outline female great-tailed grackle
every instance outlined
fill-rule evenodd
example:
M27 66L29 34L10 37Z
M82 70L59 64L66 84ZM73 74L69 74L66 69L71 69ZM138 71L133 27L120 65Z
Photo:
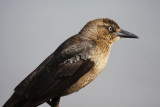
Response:
M60 96L68 95L79 90L84 87L97 77L99 73L103 70L107 62L109 56L111 45L115 42L121 38L138 38L137 36L124 30L120 29L117 23L112 20L106 18L104 19L98 19L88 22L82 29L79 33L71 37L65 41L47 58L30 74L16 87L13 94L10 98L4 105L3 107L34 107L46 102L53 107L59 107Z

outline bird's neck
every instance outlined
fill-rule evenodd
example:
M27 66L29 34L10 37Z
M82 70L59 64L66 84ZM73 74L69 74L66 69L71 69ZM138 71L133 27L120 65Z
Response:
M81 29L82 30L78 33L86 37L90 38L92 36L97 35L97 31L95 25L94 27L93 23L89 22L91 24L87 24Z
M108 41L102 40L96 40L97 45L102 52L108 54L110 53L111 45L113 44L106 42Z
M79 33L79 35L83 36L83 38L87 38L87 39L95 41L97 45L100 49L101 51L109 53L110 49L110 48L113 43L109 41L108 40L103 38L98 38L103 36L99 36L98 32L97 32L93 26L92 27L87 24L88 25L85 25Z
M94 36L88 36L90 37L83 36L83 38L94 41L102 52L105 53L109 53L110 51L110 49L113 43L110 42L106 40L102 39L98 39Z

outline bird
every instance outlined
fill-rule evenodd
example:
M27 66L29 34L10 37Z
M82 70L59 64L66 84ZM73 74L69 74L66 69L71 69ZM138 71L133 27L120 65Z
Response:
M122 38L138 38L138 36L125 30L121 29L117 23L113 20L108 18L101 18L95 19L90 21L76 34L70 37L66 40L50 55L32 72L21 82L16 86L12 95L2 107L35 107L44 103L48 104L52 107L59 107L60 99L62 97L73 93L78 91L87 85L95 79L102 71L106 65L110 52L112 44Z

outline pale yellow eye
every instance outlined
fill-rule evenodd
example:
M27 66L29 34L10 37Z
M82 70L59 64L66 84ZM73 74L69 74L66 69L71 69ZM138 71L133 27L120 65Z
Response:
M113 30L114 29L110 26L109 25L108 29L111 33Z

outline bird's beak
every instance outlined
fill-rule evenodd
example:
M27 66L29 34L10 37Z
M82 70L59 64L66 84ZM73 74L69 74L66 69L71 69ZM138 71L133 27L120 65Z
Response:
M124 30L122 30L117 32L116 32L118 36L122 37L123 38L138 38L138 36L134 34Z

